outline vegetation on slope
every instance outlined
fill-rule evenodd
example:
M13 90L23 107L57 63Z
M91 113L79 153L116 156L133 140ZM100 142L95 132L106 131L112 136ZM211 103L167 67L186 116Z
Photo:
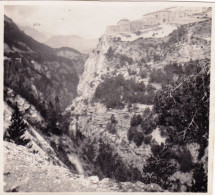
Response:
M102 83L100 83L95 92L94 100L103 103L108 108L122 109L127 104L137 103L154 105L152 112L148 110L143 116L139 115L133 117L131 121L127 136L129 141L134 142L139 147L144 147L144 144L150 144L152 153L142 166L142 171L126 165L121 158L109 143L105 143L101 139L98 151L94 147L95 142L91 142L77 127L75 136L71 136L72 141L78 146L83 147L84 158L86 158L95 165L95 173L102 177L109 177L121 181L142 181L145 183L156 183L170 191L181 191L181 187L186 188L185 191L200 192L207 192L207 182L206 171L202 159L208 145L209 89L209 60L192 61L181 64L171 63L160 70L154 69L149 75L151 82L156 82L162 84L162 89L156 93L154 88L150 84L146 86L142 81L138 83L133 80L127 80L121 75L113 77L106 77ZM16 57L27 58L24 54L17 53L12 61L12 67L10 62L5 63L5 86L9 86L24 97L30 102L35 105L47 121L47 129L43 131L49 136L53 133L61 136L68 131L69 121L69 116L62 117L59 110L61 110L60 103L65 101L61 99L64 94L67 90L71 89L76 79L77 74L73 72L73 68L69 69L75 75L68 75L67 71L62 74L57 74L63 69L57 69L58 64L64 64L65 69L69 68L66 64L71 61L65 61L65 58L56 58L51 54L44 54L36 53L34 57L28 59L27 62L20 63L16 62ZM158 40L162 51L172 53L174 52L169 45L186 41L186 35L187 29L183 27L172 33L164 42ZM155 40L152 45L142 43L141 47L148 51L145 62L151 62L152 58L156 62L166 58L167 53L163 53L161 57L156 53L159 49ZM193 175L193 179L194 183L182 186L178 180L172 182L170 177L178 172ZM44 74L34 67L28 65L33 60L39 63L54 66L57 61L56 70L49 75ZM156 127L160 130L162 135L167 138L165 144L158 145L152 138L151 134ZM194 162L192 154L187 148L187 144L192 144L195 143L199 145L198 156L198 163ZM117 133L115 127L117 122L112 117L111 122L107 123L107 129L112 134ZM122 66L128 65L133 63L133 59L120 55L119 60ZM61 79L72 85L64 90L64 84L57 86L57 90L53 92L52 90ZM106 59L113 60L114 49L110 49L106 55ZM205 44L206 40L195 37L191 37L192 41ZM61 158L66 152L64 146L58 148ZM32 85L35 85L39 92L38 94L32 89ZM37 83L47 83L44 88ZM11 59L14 54L9 53L8 57ZM143 74L144 79L148 74ZM44 97L39 97L41 92ZM51 143L55 148L55 142ZM28 81L32 81L29 86ZM12 43L9 44L12 49ZM48 93L52 94L51 98ZM60 91L62 93L59 98Z
M191 186L186 186L187 191L197 191L197 182L199 192L206 192L207 190L206 171L201 163L201 159L205 155L205 151L208 145L209 115L210 71L209 69L210 61L205 60L195 64L196 68L189 76L180 79L176 82L168 85L156 95L154 102L154 106L153 110L150 114L150 118L154 117L156 118L152 121L140 116L133 117L131 121L131 126L128 132L128 139L134 141L139 147L142 143L143 137L147 135L148 127L155 129L156 127L160 129L162 135L167 138L165 145L158 145L154 142L150 143L152 150L152 155L148 158L147 163L143 168L143 172L148 173L146 181L150 183L154 182L160 185L165 189L170 187L171 182L167 182L169 177L176 171L187 172L194 171L194 184ZM193 163L193 158L186 146L187 144L191 144L195 143L199 144L198 155L198 163ZM134 127L136 127L141 124L142 130L141 132L135 131ZM202 178L200 183L197 178ZM176 147L176 151L172 149Z
M59 130L65 126L61 113L67 106L71 104L73 99L77 96L77 87L79 80L79 75L82 73L84 64L86 59L86 56L75 50L67 48L54 49L38 42L21 31L18 27L12 20L5 16L4 41L5 45L4 76L5 96L7 96L7 87L13 89L15 93L20 95L24 98L31 104L35 106L36 108L44 118L48 124L47 129L44 131L47 133L51 132L59 135L65 130ZM69 56L61 56L57 53L65 50L69 52ZM70 58L73 54L75 58Z
M28 139L26 139L23 137L27 129L27 125L24 120L21 111L20 111L18 106L16 102L14 109L14 110L11 117L11 124L8 129L4 134L4 140L6 140L12 142L13 142L18 145L26 145L31 141Z
M109 78L105 78L104 82L100 83L95 92L95 100L99 101L104 104L105 104L107 108L116 108L120 109L124 108L125 104L133 103L152 104L154 96L154 89L151 85L145 86L144 82L137 83L133 80L125 80L123 76L121 75L117 75L117 76Z

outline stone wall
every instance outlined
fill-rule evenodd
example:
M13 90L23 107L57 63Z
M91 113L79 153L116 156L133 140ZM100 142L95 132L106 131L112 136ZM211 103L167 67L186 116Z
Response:
M143 29L147 27L161 24L176 23L180 24L184 23L188 23L194 21L195 16L197 16L205 11L209 8L205 7L191 7L193 8L185 7L173 7L171 8L159 11L144 15L143 16L142 18L137 20L131 21L124 19L120 20L117 25L113 26L108 26L106 31L107 33L128 32L136 32Z

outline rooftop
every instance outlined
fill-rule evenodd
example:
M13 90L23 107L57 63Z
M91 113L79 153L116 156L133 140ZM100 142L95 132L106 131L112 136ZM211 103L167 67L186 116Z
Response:
M129 20L125 18L123 19L122 19L117 23L119 24L121 22L126 21L124 22L129 22Z
M156 14L154 13L167 12L172 12L169 10L161 10L159 11L153 12L146 14L143 15L143 17L149 15Z

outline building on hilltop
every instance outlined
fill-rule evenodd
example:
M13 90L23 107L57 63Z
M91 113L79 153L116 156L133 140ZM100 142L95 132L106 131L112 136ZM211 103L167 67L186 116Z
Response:
M132 21L127 20L129 19L123 19L118 22L117 25L108 26L106 30L107 33L129 32L136 32L147 28L150 27L163 24L167 24L171 23L180 24L187 23L195 21L197 17L205 12L205 13L210 9L207 7L190 7L192 8L186 7L173 7L162 10L143 15L142 18ZM206 16L211 16L207 14L206 14Z
M123 19L119 21L116 26L112 25L107 27L107 32L129 32L131 31L130 26L130 21L127 19Z
M159 11L151 13L144 15L143 14L143 19L144 19L146 24L149 25L156 25L158 24L169 23L170 21L169 17L170 18L171 11L167 10L162 10L160 11Z

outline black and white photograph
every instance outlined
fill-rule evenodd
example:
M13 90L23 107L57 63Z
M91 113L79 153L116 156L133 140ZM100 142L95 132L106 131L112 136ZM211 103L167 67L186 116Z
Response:
M213 6L209 3L178 3L116 2L70 1L62 3L13 3L4 4L3 23L3 138L3 192L154 192L173 193L177 192L202 193L211 193L212 167L209 161L209 148L213 148L209 129L211 88L212 12Z

